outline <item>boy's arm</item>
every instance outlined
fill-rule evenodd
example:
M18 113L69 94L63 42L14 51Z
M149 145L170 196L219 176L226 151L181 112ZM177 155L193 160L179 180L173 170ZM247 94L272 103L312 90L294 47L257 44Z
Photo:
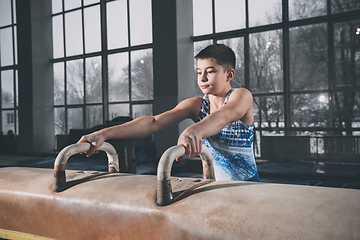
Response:
M195 122L196 105L199 112L201 104L201 98L191 98L183 101L178 104L175 108L158 115L154 116L147 116L138 118L127 123L106 128L87 135L82 136L78 143L83 142L88 142L91 144L91 148L86 152L87 156L97 153L97 149L103 144L103 142L109 139L139 138L150 135L159 131L177 124L183 120L187 118L192 118Z
M247 89L243 88L239 89L236 89L230 96L228 103L224 105L215 111L210 114L202 120L192 125L183 131L178 140L178 144L186 146L186 156L191 157L197 156L201 152L202 139L211 136L215 135L218 133L226 126L230 123L239 120L248 125L252 124L254 120L253 114L252 105L253 100L252 95Z

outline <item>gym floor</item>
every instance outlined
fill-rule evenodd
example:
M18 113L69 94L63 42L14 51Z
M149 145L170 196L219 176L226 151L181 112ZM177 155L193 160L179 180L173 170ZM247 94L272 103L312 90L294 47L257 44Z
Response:
M360 164L315 162L287 161L275 161L257 160L259 176L262 182L271 183L292 184L316 186L344 188L360 189ZM33 156L11 155L0 155L0 167L23 167L46 168L53 168L56 156ZM100 159L95 157L86 158L80 155L74 155L67 161L66 169L73 170L96 171L107 171L107 158ZM179 162L174 162L172 170L172 175L178 177L189 177L202 178L202 168L200 158L193 158L187 159L185 158ZM136 167L136 174L145 174L156 175L157 163L153 162L137 162Z

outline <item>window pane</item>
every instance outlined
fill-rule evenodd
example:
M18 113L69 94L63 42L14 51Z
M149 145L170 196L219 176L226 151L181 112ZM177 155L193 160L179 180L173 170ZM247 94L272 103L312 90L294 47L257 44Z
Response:
M101 103L102 101L102 76L101 57L99 56L100 57L87 58L86 61L86 73L85 71L86 77L86 102L89 103Z
M329 127L330 124L329 119L329 97L327 93L322 93L320 94L304 94L292 95L290 102L290 109L291 107L290 115L291 127Z
M348 92L341 92L333 94L332 100L333 112L333 117L334 127L359 128L360 126L360 95L359 91L350 91Z
M328 73L327 69L328 63L327 34L327 28L325 23L323 24L311 25L302 27L298 27L290 29L290 70L291 90L327 89L328 85Z
M282 21L282 0L250 0L249 2L248 0L249 8L249 26L251 27L271 24L276 23L278 23Z
M19 100L18 95L19 97L18 92L18 85L19 87L18 82L18 70L15 70L15 85L16 83L15 88L15 94L16 94L15 98L16 104L16 108L19 104Z
M62 62L58 62L60 63L56 63L53 65L54 77L54 104L57 105L61 105L65 104L65 91L64 80L65 82L64 75L64 63Z
M13 44L12 33L12 29L13 28L9 27L0 30L0 41L1 57L0 62L1 60L1 66L4 66L13 65Z
M86 109L86 124L87 122L86 128L90 128L98 125L103 124L103 112L102 107L101 105L98 105L94 106L87 106Z
M141 44L152 43L152 18L151 14L152 10L151 5L151 0L130 0L130 26L131 44L132 46Z
M360 20L353 21L338 23L334 24L334 40L335 62L335 86L341 86L348 85L346 86L356 85L360 85L360 58L359 37L360 35L356 35L355 33L360 26Z
M325 0L289 0L289 20L295 20L326 15L327 13L327 1Z
M18 23L16 21L17 16L16 15L16 0L12 0L13 4L13 20L14 24Z
M11 0L1 0L0 3L0 27L3 26L10 25L12 23L11 18Z
M2 71L1 74L1 86L2 94L1 92L2 98L2 107L5 108L13 108L14 106L14 81L13 70L8 70L6 71Z
M53 52L54 58L59 58L64 56L64 51L63 32L63 19L62 15L57 16L53 17Z
M68 10L76 8L81 7L81 0L66 0L64 1L65 5L65 11Z
M281 30L276 30L272 31L251 34L250 37L250 87L252 92L263 93L274 92L278 92L283 90L283 76L282 51L282 34Z
M62 0L52 0L52 12L53 14L57 13L62 12Z
M68 131L69 133L70 129L83 129L83 113L82 108L72 108L68 109Z
M16 110L15 113L15 125L16 123L15 127L16 125L15 133L19 134L19 122L18 115L19 117L18 110Z
M14 49L15 57L14 55L15 59L15 64L18 64L17 56L18 58L17 51L18 51L17 46L17 29L15 25L14 28L14 46L15 44Z
M254 97L254 102L253 106L255 126L268 127L284 127L284 100L283 96L266 96L264 97Z
M89 5L90 4L97 3L101 0L84 0L83 3L84 1L84 5Z
M5 135L10 130L14 132L15 133L14 112L14 110L11 110L7 111L2 111L2 131L4 134Z
M227 45L228 46L233 50L236 56L236 60L235 75L234 79L231 82L232 87L236 88L241 87L245 87L245 77L244 73L245 69L244 58L244 38L231 38L233 39L229 39L218 41L218 43Z
M121 101L129 101L129 69L128 52L123 53L113 54L108 56L108 70L109 80L108 84L109 100L110 102Z
M212 14L212 0L193 0L193 31L194 36L209 34L213 33L212 24L213 19Z
M74 11L76 12L72 12L65 14L65 25L66 47L66 55L69 56L73 55L82 54L83 52L83 47L82 28L82 24L81 11Z
M101 50L101 43L100 22L100 6L98 5L96 6L84 9L84 11L85 41L85 51L86 53L99 51Z
M146 116L151 116L153 115L152 108L153 110L152 104L143 104L141 105L133 105L133 119L135 119L139 117Z
M117 117L122 116L130 116L129 105L130 104L110 104L109 107L109 119L111 120Z
M135 51L131 52L131 88L132 100L153 100L153 66L152 49L143 50Z
M245 0L215 0L215 19L216 25L215 23L216 32L229 31L238 29L245 28L246 15L245 6Z
M107 33L108 45L108 49L111 49L123 47L128 47L128 28L127 5L127 0L118 0L120 1L107 2Z
M359 0L331 0L331 12L334 13L338 13L343 12L356 10L360 9L360 4Z
M55 123L55 135L60 134L65 134L67 133L66 129L65 120L65 108L56 108L54 109Z
M84 102L84 91L83 70L83 60L81 59L79 60L75 60L67 62L66 68L67 74L67 103L70 104L80 104Z

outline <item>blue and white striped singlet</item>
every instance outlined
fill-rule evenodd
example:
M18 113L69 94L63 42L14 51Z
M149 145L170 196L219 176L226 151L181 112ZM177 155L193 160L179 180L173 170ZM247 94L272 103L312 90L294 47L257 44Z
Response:
M254 126L253 124L249 126L243 123L239 119L237 121L230 123L217 134L213 136L203 139L203 143L207 146L211 153L213 158L215 174L216 180L248 180L257 174L257 168L253 151L253 142ZM207 94L205 94L202 100L202 104L198 119L199 122L209 114L209 98ZM232 89L225 98L224 105L228 102L230 95L235 89Z

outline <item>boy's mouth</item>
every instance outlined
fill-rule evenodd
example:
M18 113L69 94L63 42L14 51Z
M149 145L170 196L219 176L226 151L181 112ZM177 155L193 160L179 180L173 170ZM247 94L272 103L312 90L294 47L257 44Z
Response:
M204 89L210 86L208 85L201 85L200 88L202 89Z

